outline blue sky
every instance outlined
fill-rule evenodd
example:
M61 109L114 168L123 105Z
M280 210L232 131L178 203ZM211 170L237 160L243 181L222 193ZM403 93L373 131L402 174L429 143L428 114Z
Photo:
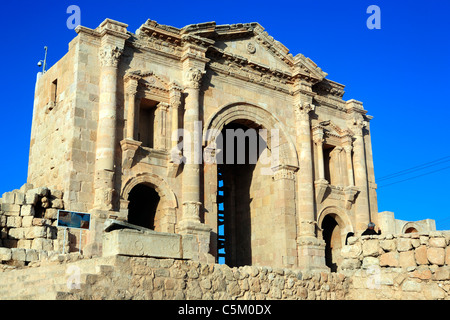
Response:
M450 66L450 0L406 1L357 0L351 1L285 1L281 2L233 0L223 1L72 1L16 1L2 2L0 13L0 30L2 42L0 53L2 73L0 80L1 104L3 121L0 130L3 151L0 160L0 194L18 188L26 182L33 100L38 61L44 57L43 46L48 46L48 65L51 66L67 52L69 41L76 36L75 31L67 28L66 22L70 15L65 12L70 4L81 8L81 24L94 29L107 17L129 24L128 30L133 32L149 18L163 24L182 27L188 24L211 21L221 24L259 22L271 36L285 45L293 55L301 53L313 60L328 74L327 78L346 85L345 100L358 99L374 118L371 123L375 173L379 188L378 193L379 211L393 211L398 219L413 221L428 218L436 219L437 229L450 229L450 210L448 206L447 184L450 179L450 153L447 130L450 113L448 98ZM365 24L370 15L365 12L370 5L377 5L381 10L381 29L368 29ZM401 172L390 179L381 178Z

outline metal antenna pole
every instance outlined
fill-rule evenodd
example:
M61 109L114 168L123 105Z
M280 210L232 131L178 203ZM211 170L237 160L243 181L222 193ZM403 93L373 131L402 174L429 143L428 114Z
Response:
M47 46L44 47L45 53L45 54L43 66L43 75L46 71L46 66L47 50L48 50Z

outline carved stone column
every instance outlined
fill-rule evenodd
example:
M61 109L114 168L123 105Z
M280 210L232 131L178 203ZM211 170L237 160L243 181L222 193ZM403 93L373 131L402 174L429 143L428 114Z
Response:
M330 184L337 186L342 186L346 184L343 180L341 153L343 149L342 147L337 146L333 148L329 155L330 157L329 161L330 163Z
M160 102L157 106L155 113L155 149L167 149L167 135L166 137L167 129L167 116L169 105L168 103Z
M116 135L117 89L117 69L119 60L123 50L111 44L105 44L99 50L99 58L101 67L100 74L100 83L99 112L96 146L95 179L95 190L94 209L108 211L113 209L114 182Z
M199 94L203 72L202 70L195 68L190 68L185 75L185 95L184 130L183 147L184 155L186 158L186 162L184 165L182 181L183 199L183 212L180 224L185 225L193 222L200 223L200 219L199 214L201 209L200 194L200 182L201 158L202 154L201 149L201 143L198 145L201 140L201 128L198 128L199 116Z
M315 201L314 196L314 181L311 130L309 113L315 108L311 103L301 103L296 107L297 138L299 158L298 185L298 208L297 212L298 226L299 233L297 239L297 266L303 269L320 269L327 270L325 263L325 245L323 240L319 240L316 235Z
M352 154L352 149L353 149L351 140L350 139L346 141L343 148L344 148L346 156L346 160L347 172L348 179L347 186L354 186L354 175L353 171Z
M315 237L315 226L310 223L302 223L302 221L315 221L314 204L314 192L313 169L313 164L310 119L309 113L314 110L314 105L307 103L303 103L296 106L297 133L297 137L299 152L299 163L300 169L298 172L298 218L300 237Z
M324 164L323 147L323 143L324 141L323 136L324 134L322 129L316 129L314 133L313 139L315 144L317 148L317 154L318 162L317 160L318 166L318 173L319 181L325 181L325 173Z
M345 197L345 209L351 209L352 204L354 203L355 197L358 191L358 190L354 185L354 179L352 155L352 149L353 151L352 142L352 138L348 136L344 142L344 148L346 156L347 175L348 177L347 185L344 189Z
M318 175L318 179L314 182L316 191L316 199L319 203L323 201L326 190L328 188L329 182L325 178L324 158L323 149L323 144L324 140L323 137L324 136L323 129L316 127L314 130L313 139L315 144L317 148L317 153Z
M273 177L273 181L275 193L275 206L273 216L274 222L272 235L273 247L278 249L274 253L273 259L274 264L286 267L293 267L297 265L297 245L296 241L297 225L295 207L295 173L299 168L286 165L280 165L272 169L274 172Z
M125 80L125 86L126 96L128 107L127 113L126 132L126 139L132 140L136 140L137 132L137 114L139 111L138 106L139 108L139 102L137 101L138 78L132 75L128 75Z
M356 228L356 232L360 233L364 231L370 221L370 213L368 197L368 185L365 152L363 129L366 123L361 119L355 119L353 121L354 143L354 165L355 185L359 191L355 204Z

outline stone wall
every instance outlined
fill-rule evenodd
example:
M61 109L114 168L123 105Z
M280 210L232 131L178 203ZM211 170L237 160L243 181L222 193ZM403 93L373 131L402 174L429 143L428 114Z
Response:
M449 299L450 285L450 234L446 232L431 232L427 234L416 233L396 235L364 236L360 238L352 237L348 238L348 244L343 247L341 251L342 261L338 271L351 278L352 282L348 298L353 299Z
M33 188L33 184L25 184L19 189L4 193L0 201L0 229L1 233L0 242L0 260L4 262L8 262L21 265L25 265L33 261L39 260L40 255L47 254L47 252L57 251L62 252L64 242L63 240L64 232L58 232L57 223L58 210L64 208L63 193L58 190L45 187ZM77 236L68 232L65 251L69 251L70 238L74 244L78 242L72 240Z
M66 299L151 300L240 300L244 299L271 300L285 299L312 300L328 300L345 299L350 282L341 274L322 272L305 272L288 269L250 266L234 268L223 265L194 262L187 260L163 259L121 256L104 257L85 259L69 254L55 256L42 262L40 267L10 270L0 273L0 299L22 299L26 297L32 299ZM9 282L8 291L1 290ZM22 279L27 279L27 283L22 283ZM45 282L46 290L41 289ZM24 295L16 294L24 291Z

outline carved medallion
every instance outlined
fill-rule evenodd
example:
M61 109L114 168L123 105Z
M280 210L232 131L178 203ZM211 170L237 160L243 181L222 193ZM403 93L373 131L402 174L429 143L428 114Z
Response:
M247 49L248 53L253 54L256 52L256 48L253 43L249 42L247 45Z

